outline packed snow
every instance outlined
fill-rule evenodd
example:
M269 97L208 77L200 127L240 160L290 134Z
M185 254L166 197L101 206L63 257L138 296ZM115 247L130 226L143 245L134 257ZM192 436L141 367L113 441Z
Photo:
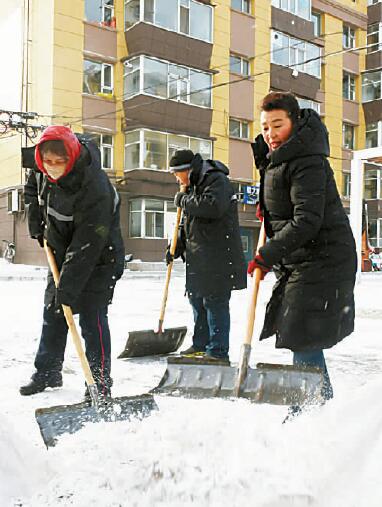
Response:
M34 409L81 401L84 391L83 374L69 339L64 370L64 387L22 398L17 390L31 375L41 327L45 269L0 263L0 284L2 306L0 353L1 383L0 452L0 507L90 506L105 507L163 506L232 507L248 505L255 507L380 507L382 503L382 482L380 476L382 457L382 301L382 273L364 273L356 289L356 331L325 354L336 397L324 406L313 408L287 424L281 424L288 408L265 405L255 405L245 400L195 400L155 396L159 409L145 419L113 423L90 424L75 434L62 436L54 448L46 449L34 416ZM114 379L113 397L145 393L157 385L166 368L166 358L118 360L117 356L124 349L128 330L153 329L157 327L164 279L164 272L126 273L117 286L114 301L109 312L113 351L112 375ZM291 352L274 350L274 339L259 343L257 339L274 279L271 274L261 284L251 361L291 363ZM192 312L184 295L184 275L177 269L171 283L165 323L168 327L188 325L185 347L191 344ZM237 361L245 327L248 291L243 290L232 294L231 362Z

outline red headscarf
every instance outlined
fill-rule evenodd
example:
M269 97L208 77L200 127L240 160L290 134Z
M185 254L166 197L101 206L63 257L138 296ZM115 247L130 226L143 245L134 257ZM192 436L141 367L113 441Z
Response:
M44 168L40 151L40 146L43 142L55 140L59 140L63 142L68 157L68 161L66 166L65 171L61 177L67 175L72 169L75 162L80 155L81 145L76 136L69 127L53 125L46 128L43 133L35 149L35 159L37 166L40 170L42 172L47 175L49 181L54 182L58 181L49 176Z

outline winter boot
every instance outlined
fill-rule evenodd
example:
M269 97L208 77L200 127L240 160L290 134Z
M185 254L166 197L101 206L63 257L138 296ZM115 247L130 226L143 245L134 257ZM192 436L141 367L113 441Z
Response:
M44 391L47 387L54 388L58 387L62 387L63 383L62 378L62 373L58 372L51 373L53 372L45 373L37 372L33 374L29 383L25 385L20 387L19 391L21 395L26 396L32 395Z
M195 346L190 346L189 348L184 350L180 352L180 355L185 356L203 356L205 353L205 351L197 350L193 347Z

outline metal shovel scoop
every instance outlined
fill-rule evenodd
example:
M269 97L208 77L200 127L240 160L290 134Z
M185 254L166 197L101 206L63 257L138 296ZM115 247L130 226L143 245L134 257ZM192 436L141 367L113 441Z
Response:
M124 349L118 358L126 358L147 356L163 354L169 354L176 351L183 343L187 330L186 326L163 329L163 324L168 294L169 285L173 264L171 261L167 267L166 277L164 291L160 313L158 326L158 330L142 330L129 332L127 341ZM170 248L170 254L174 257L178 237L178 233L182 210L178 207L176 221Z
M290 365L269 364L261 363L254 368L248 366L251 350L251 344L254 326L257 298L262 274L258 267L254 273L254 282L251 290L246 332L238 367L209 364L205 364L205 358L196 358L186 363L184 358L169 358L166 371L158 386L151 392L175 396L185 396L199 398L211 397L232 398L243 397L257 403L269 403L279 405L296 405L310 403L319 403L322 399L323 373L317 368L303 368ZM262 225L258 243L257 252L265 242L264 224Z
M75 346L84 374L91 399L91 406L86 402L70 405L66 405L37 409L35 415L43 439L47 447L55 445L57 437L65 433L74 433L83 427L85 423L103 421L110 422L126 420L132 417L145 417L154 409L158 408L151 394L145 394L140 396L111 398L101 404L99 403L97 387L81 344L81 340L76 327L71 309L67 305L62 305L67 324ZM59 281L59 274L53 253L45 241L44 246L56 286Z

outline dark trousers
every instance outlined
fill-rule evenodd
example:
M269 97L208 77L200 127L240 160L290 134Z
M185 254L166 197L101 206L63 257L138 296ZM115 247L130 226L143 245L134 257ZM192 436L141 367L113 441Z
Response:
M79 321L83 338L84 338L86 355L95 380L99 387L110 387L112 382L110 377L111 365L111 349L110 332L108 322L108 306L98 309L93 309L79 313ZM60 373L62 369L67 339L68 327L62 311L56 312L53 307L44 307L43 318L43 324L39 347L36 355L34 364L37 371L37 375L54 376Z
M311 366L320 368L322 370L324 379L323 383L322 394L323 398L326 400L333 398L333 390L327 369L325 358L322 350L319 350L311 352L293 352L293 364L297 366Z
M229 347L230 317L229 304L231 293L230 291L223 295L202 297L193 294L188 296L193 310L194 322L193 347L198 351L204 351L211 355L224 358L228 357Z

